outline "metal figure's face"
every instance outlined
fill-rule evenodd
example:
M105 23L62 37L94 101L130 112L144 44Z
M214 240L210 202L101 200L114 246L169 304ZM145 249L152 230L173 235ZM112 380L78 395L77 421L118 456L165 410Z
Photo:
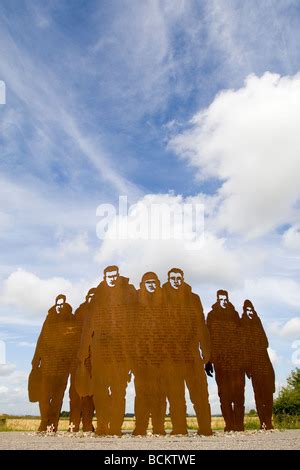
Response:
M183 277L181 273L177 273L171 272L169 276L169 282L172 288L176 290L180 289L183 283Z
M106 272L105 276L105 280L107 284L108 287L115 287L117 282L117 280L119 276L119 274L117 270L113 270L115 271L110 271Z
M253 308L249 306L249 307L246 308L246 313L249 319L252 319L254 314L254 312Z
M218 297L218 301L221 308L226 309L228 304L228 297L225 295L219 295Z
M148 293L154 293L156 291L157 287L157 281L154 279L147 279L145 282L145 287Z
M59 298L56 302L56 307L55 305L56 312L57 314L61 313L62 310L64 306L65 302L63 298Z

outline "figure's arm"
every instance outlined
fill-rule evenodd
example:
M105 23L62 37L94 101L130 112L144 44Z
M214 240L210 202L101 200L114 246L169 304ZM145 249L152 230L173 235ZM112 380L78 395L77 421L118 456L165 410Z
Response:
M80 362L83 362L90 357L90 350L91 340L94 333L93 316L93 311L94 303L93 306L91 305L84 319L81 336L80 345L79 347L77 356Z
M214 371L213 365L214 363L214 356L215 356L213 348L213 344L211 340L212 336L212 321L211 312L210 312L207 317L206 322L206 326L207 328L210 341L210 357L208 362L206 363L205 368L207 375L211 377Z
M35 351L31 364L32 364L32 368L36 368L40 366L42 358L42 350L47 322L47 317L44 323L40 334L37 342Z
M210 336L209 332L205 319L202 304L200 299L199 296L195 296L197 320L199 336L200 347L202 352L204 362L206 363L209 362L211 354L211 347Z
M261 331L264 344L264 347L267 349L269 346L268 339L264 329L261 321L259 317L258 319Z
M36 348L35 353L31 362L32 366L32 368L38 368L41 362L40 345L39 341L41 336L40 335Z

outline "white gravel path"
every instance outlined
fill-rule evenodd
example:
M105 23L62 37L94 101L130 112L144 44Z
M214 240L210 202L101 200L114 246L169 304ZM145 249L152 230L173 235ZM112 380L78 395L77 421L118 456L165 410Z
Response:
M275 430L273 431L247 431L243 433L232 433L226 434L220 431L216 432L212 437L197 436L194 432L187 436L174 436L158 437L154 436L140 437L132 437L131 434L125 434L121 438L113 437L96 437L92 434L58 432L56 435L46 435L29 432L4 432L0 433L0 449L4 449L47 450L51 449L78 450L139 450L143 449L148 450L211 450L215 449L226 450L300 450L300 430L289 430L281 431Z

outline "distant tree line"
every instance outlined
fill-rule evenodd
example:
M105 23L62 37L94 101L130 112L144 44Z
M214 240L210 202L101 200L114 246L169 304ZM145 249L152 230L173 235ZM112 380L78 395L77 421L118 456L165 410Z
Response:
M284 422L287 420L292 420L290 424L299 424L300 412L300 368L296 368L296 369L292 371L287 380L287 385L281 389L277 398L274 402L273 410L276 420L279 424Z

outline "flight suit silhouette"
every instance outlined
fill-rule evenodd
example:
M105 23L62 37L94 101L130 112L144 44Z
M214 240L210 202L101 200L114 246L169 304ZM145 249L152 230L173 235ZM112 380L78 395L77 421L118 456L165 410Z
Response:
M91 365L92 391L97 419L97 434L121 435L121 427L124 419L125 409L125 399L127 384L130 379L129 373L132 365L134 335L132 319L136 309L136 291L133 285L129 284L129 280L123 276L119 276L115 287L108 287L105 281L101 282L97 288L93 299L90 305L89 319L83 333L79 355L82 361L89 360Z
M244 430L244 398L245 378L243 362L242 345L242 334L240 317L229 301L226 308L221 308L218 302L211 307L212 308L207 317L207 323L210 334L211 342L211 361L214 366L216 379L222 414L225 422L225 431L240 431Z
M70 421L74 426L73 432L79 431L80 422L82 419L82 428L84 432L94 431L92 423L94 412L94 405L92 396L80 396L76 389L76 371L75 369L71 375L71 380L69 393L70 401ZM85 320L89 314L89 309L90 305L88 300L90 292L94 290L92 288L86 296L86 301L80 305L74 314L76 326L77 326L76 337L76 344L77 352L79 349L83 326Z
M138 310L134 322L136 347L133 362L133 370L136 396L135 397L135 416L136 424L133 435L146 435L150 416L151 416L153 434L165 435L164 424L166 409L166 395L163 382L163 372L165 333L163 318L165 311L162 301L162 293L159 281L155 273L148 272L144 275L137 294L138 304ZM157 284L155 292L149 293L145 287L145 280L154 279Z
M65 303L60 313L56 312L55 305L50 309L42 328L37 344L34 356L32 362L33 367L41 367L41 378L42 376L39 403L41 418L41 422L39 427L39 431L46 431L48 426L53 425L55 431L57 430L60 412L69 375L74 369L74 360L76 357L76 341L73 340L76 336L76 328L75 319L70 305Z
M243 333L245 358L245 368L247 376L251 378L255 399L257 412L260 420L261 428L268 429L272 429L273 394L275 391L275 377L274 370L267 351L268 345L268 340L261 321L253 307L253 304L247 299L244 304L244 310L241 321ZM250 319L246 312L247 307L253 308L253 315Z
M174 392L177 388L177 396L173 410L174 416L174 407L181 412L178 418L182 430L186 429L186 410L184 392L184 384L186 383L198 422L198 434L211 435L211 414L208 396L208 388L204 365L210 358L210 342L209 333L206 325L201 302L199 296L193 293L191 287L184 282L178 290L173 289L168 282L163 286L164 300L168 304L169 318L169 334L173 339L171 346L170 356L173 361L177 375L181 383L174 381ZM199 347L201 347L203 358L201 357ZM172 408L170 403L170 412L172 418ZM176 400L179 401L176 407Z

